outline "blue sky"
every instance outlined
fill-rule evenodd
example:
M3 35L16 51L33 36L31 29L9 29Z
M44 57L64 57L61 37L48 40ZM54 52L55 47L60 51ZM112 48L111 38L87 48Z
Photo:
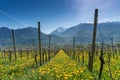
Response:
M3 26L15 29L19 28L30 27L28 26L37 27L37 22L40 21L41 23L41 28L42 32L47 33L49 33L58 27L66 27L66 28L74 26L80 23L89 22L93 23L94 9L98 8L99 10L99 22L110 21L120 21L120 0L0 0L0 26Z

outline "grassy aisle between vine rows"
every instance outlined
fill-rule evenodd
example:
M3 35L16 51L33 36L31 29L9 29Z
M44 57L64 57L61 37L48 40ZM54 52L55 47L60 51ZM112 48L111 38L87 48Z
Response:
M38 68L39 69L31 70L31 73L30 71L29 76L28 74L23 77L20 78L22 79L26 79L24 80L29 79L33 80L32 79L36 80L34 79L39 80L83 80L81 79L86 80L92 80L93 78L89 71L88 72L87 67L83 66L82 68L76 61L74 61L69 57L65 53L63 50L60 50L56 56L52 59L51 60L49 63L43 66Z

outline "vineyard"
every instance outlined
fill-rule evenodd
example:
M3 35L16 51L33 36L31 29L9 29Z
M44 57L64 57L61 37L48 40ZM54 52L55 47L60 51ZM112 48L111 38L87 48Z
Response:
M6 49L0 51L0 80L120 80L120 49L113 43L113 39L112 37L109 44L105 43L101 32L101 42L97 43L96 42L97 25L98 13L98 9L95 10L94 20L92 42L88 43L83 43L77 44L75 40L75 36L73 36L72 43L66 44L68 43L62 44L61 43L62 47L57 45L57 43L56 42L55 46L51 45L51 35L48 36L48 45L46 46L42 46L41 35L41 31L40 22L38 22L38 43L36 47L33 39L33 41L32 46L28 46L31 48L29 49L24 48L26 47L17 48L16 43L15 33L13 29L11 30L13 45L12 43L13 47L12 48L10 47Z
M91 73L88 69L88 65L87 67L88 61L88 56L89 52L86 50L82 50L80 51L76 50L77 55L75 55L75 60L74 60L70 57L62 50L60 50L57 54L57 55L53 57L50 61L50 62L47 63L46 58L47 55L44 56L45 65L38 67L40 66L35 64L34 58L29 55L28 59L25 54L22 57L23 58L19 57L16 61L13 60L10 62L6 53L5 57L6 55L5 59L0 58L0 73L1 77L0 78L4 80L20 80L18 79L25 80L49 80L47 79L54 80L94 80L98 79L99 73L100 63L99 58L100 54L100 50L96 51L97 56L95 58L93 68L93 72ZM102 74L102 80L110 80L112 75L112 78L115 80L119 80L120 78L120 70L119 72L120 61L119 63L120 57L119 50L115 50L116 54L117 55L112 56L111 54L110 62L109 64L109 59L108 55L109 51L107 49L104 56L105 62L104 68ZM111 76L110 73L110 68L111 70ZM23 55L25 53L24 51ZM36 59L39 60L39 59L40 58ZM71 55L73 54L68 54ZM109 65L110 63L110 67Z

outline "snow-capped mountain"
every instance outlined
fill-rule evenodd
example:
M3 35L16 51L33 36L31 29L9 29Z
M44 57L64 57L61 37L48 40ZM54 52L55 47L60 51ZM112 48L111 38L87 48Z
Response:
M58 27L58 28L54 30L51 34L58 35L59 35L66 30L66 28L60 27Z

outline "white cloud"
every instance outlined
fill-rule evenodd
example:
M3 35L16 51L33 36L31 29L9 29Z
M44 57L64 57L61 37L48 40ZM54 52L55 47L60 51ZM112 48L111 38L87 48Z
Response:
M115 4L118 0L74 0L73 5L74 3L73 7L77 6L75 7L79 9L77 10L84 11L82 12L87 11L88 11L92 9L98 8L99 9L104 9L111 6Z
M71 4L71 8L75 10L76 10L76 19L77 17L78 21L89 22L93 21L93 17L94 9L98 8L102 14L104 13L107 8L107 10L112 6L116 4L114 3L116 3L120 0L66 0Z
M106 0L101 6L101 7L99 8L104 9L115 4L118 0Z

